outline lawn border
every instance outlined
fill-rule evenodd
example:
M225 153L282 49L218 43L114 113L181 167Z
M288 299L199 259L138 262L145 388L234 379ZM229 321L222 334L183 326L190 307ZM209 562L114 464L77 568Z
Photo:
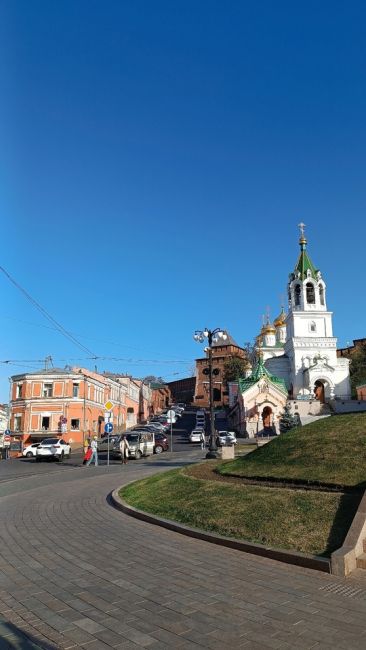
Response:
M331 563L330 559L298 552L276 549L259 544L243 541L206 532L198 529L192 528L174 521L161 518L146 512L137 509L127 504L119 495L119 491L127 485L125 484L111 491L110 499L114 507L121 511L125 514L151 524L160 526L172 531L191 537L244 552L272 559L286 563L316 570L328 573L331 573Z

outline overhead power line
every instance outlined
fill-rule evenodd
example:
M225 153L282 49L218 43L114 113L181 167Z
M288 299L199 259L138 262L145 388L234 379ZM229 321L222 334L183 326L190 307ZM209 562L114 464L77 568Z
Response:
M0 269L9 280L36 308L47 320L53 324L60 333L76 345L85 352L92 355L91 359L97 359L97 356L90 350L81 343L69 332L40 305L2 266L0 266Z

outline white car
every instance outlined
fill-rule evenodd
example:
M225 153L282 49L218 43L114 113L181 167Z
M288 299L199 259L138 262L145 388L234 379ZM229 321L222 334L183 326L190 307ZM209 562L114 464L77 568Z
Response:
M204 436L204 432L202 428L197 428L193 430L192 430L189 436L189 439L191 443L196 442L201 442L202 433Z
M39 442L35 443L32 443L28 445L23 449L22 454L23 457L31 458L36 456L36 451L40 444Z
M218 446L227 446L236 445L237 441L236 436L234 432L223 431L219 431L218 433L218 437L217 442Z
M41 442L36 450L36 461L40 461L46 459L50 459L52 458L61 462L62 462L64 458L70 458L71 454L71 446L62 439L54 438L48 438L50 439L45 439Z

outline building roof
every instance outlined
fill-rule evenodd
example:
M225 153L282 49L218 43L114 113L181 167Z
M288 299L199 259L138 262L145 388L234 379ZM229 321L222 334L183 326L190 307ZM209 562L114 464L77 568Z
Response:
M221 337L217 341L213 341L212 346L213 347L234 346L240 348L241 348L227 331L226 332L227 337L224 341Z
M59 368L55 368L45 369L40 369L35 371L27 372L22 373L17 375L14 375L10 378L14 380L18 378L27 376L48 375L72 375L79 374L78 372L72 369L67 369L69 370Z
M154 382L150 382L150 388L153 390L161 389L165 388L168 388L166 384L164 383Z
M287 388L285 383L283 379L279 378L268 371L264 364L261 354L258 359L255 367L250 376L246 378L239 379L239 385L241 393L245 392L253 386L263 377L264 377L286 395L288 394Z
M274 321L274 325L276 328L281 327L284 325L285 325L286 319L286 313L284 310L283 305L280 313Z
M302 235L299 240L300 248L300 254L295 267L294 274L295 272L295 278L299 273L299 279L304 280L308 277L308 271L310 271L310 276L314 279L316 279L317 271L318 271L315 267L307 253L306 249L307 239Z

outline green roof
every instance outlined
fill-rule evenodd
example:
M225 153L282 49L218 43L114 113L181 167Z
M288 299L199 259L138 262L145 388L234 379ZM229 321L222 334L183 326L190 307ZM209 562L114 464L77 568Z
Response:
M263 358L260 356L254 369L251 375L247 378L239 379L239 386L241 393L245 392L259 381L262 377L266 377L269 381L286 395L289 394L284 380L270 373L264 365Z
M301 238L300 243L301 251L297 262L294 270L295 276L298 272L300 274L300 278L303 282L308 276L307 272L309 270L312 278L316 279L317 270L310 259L307 253L306 248L306 240Z

